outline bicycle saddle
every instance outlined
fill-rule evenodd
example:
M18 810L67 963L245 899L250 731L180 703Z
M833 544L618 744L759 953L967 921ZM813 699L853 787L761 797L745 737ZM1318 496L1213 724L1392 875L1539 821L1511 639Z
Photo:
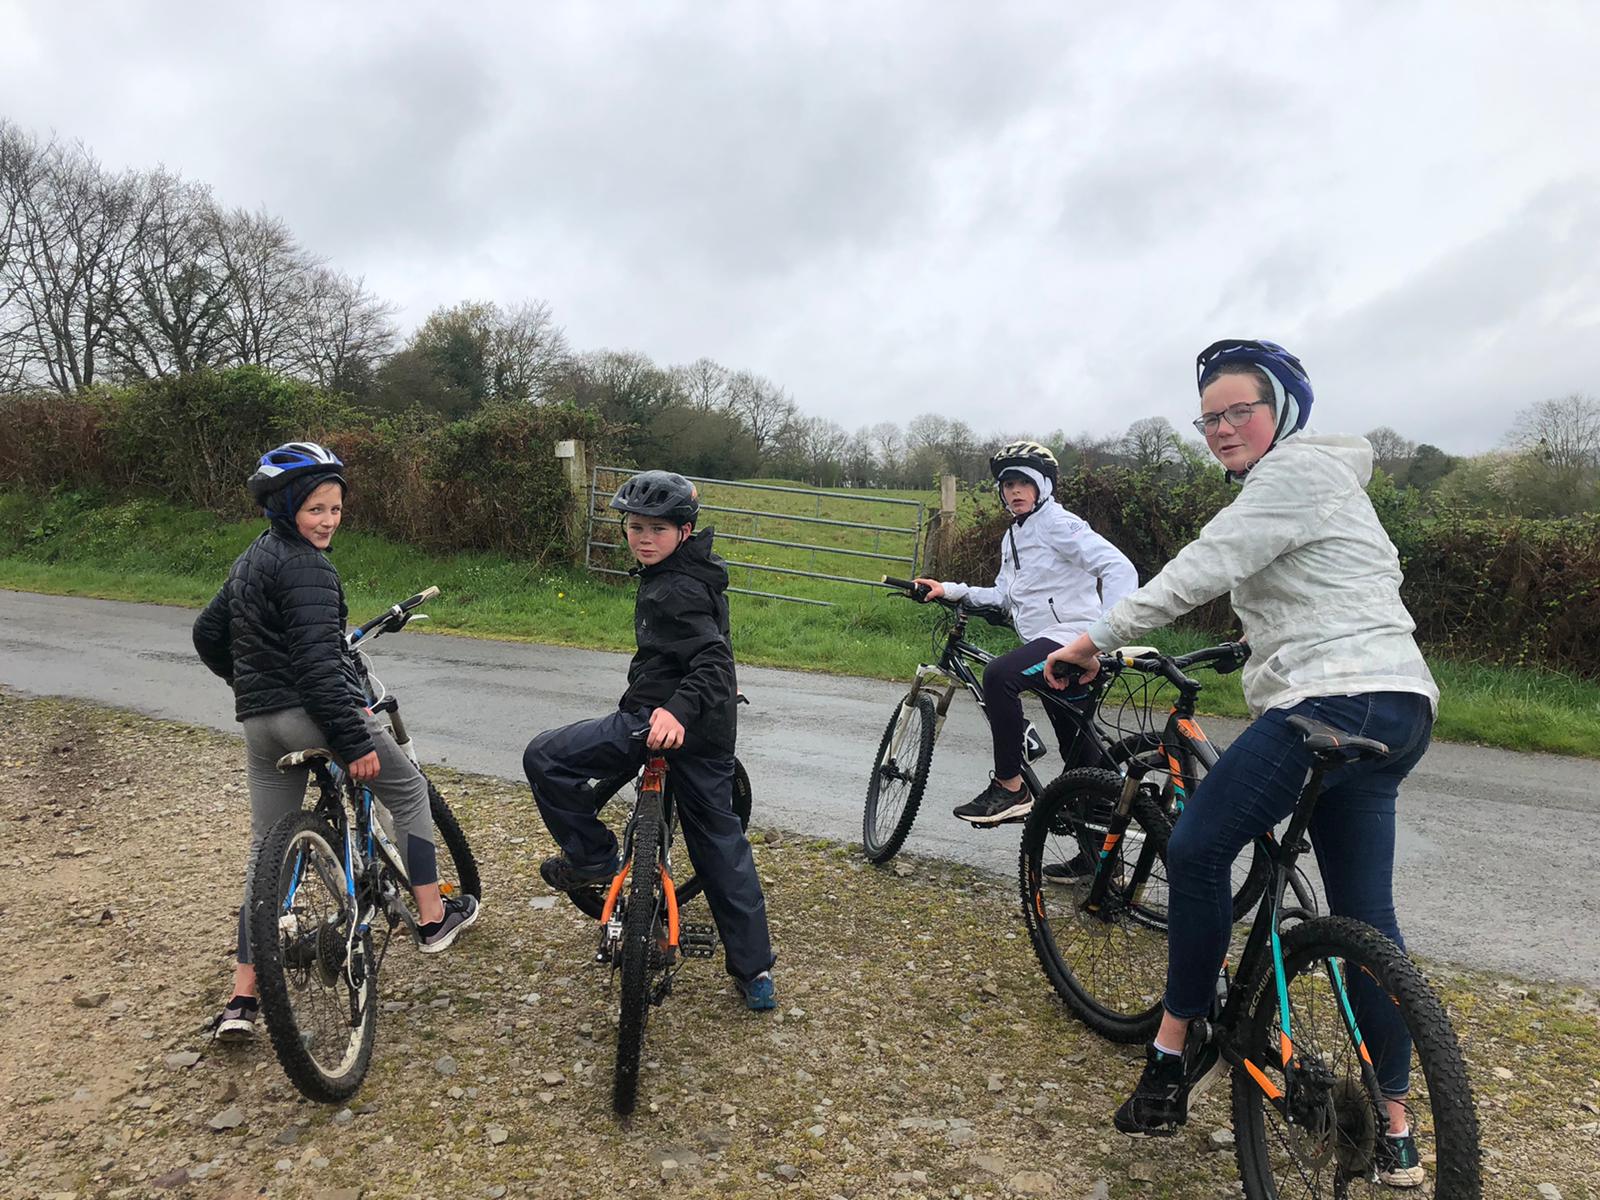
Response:
M1346 759L1373 759L1387 756L1390 752L1389 747L1381 742L1348 734L1329 725L1301 716L1288 716L1287 723L1301 734L1308 749L1323 760Z
M306 765L315 760L320 760L332 763L336 761L329 750L319 747L315 747L291 753L281 757L275 764L280 771Z

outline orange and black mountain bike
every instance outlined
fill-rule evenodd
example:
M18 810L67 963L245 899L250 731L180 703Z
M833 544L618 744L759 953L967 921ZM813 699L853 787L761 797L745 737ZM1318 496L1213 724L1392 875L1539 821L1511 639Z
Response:
M652 751L638 775L632 770L593 785L601 806L630 781L637 778L635 802L621 836L621 868L608 884L567 893L575 905L599 923L599 943L594 962L609 966L613 980L619 980L620 1008L613 1093L614 1112L627 1116L635 1107L642 1047L649 1010L669 996L674 978L688 958L712 958L719 938L714 923L689 923L681 920L681 909L704 889L693 873L680 880L674 873L672 850L677 821L667 753ZM749 778L742 764L735 758L733 806L742 826L748 827L752 797Z

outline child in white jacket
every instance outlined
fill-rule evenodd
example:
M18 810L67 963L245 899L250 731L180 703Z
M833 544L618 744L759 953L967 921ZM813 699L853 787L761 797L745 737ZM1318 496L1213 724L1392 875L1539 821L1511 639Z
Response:
M1000 572L993 587L972 587L964 583L919 579L929 587L926 599L946 598L1005 609L1024 644L990 662L983 675L985 706L994 738L994 776L984 791L953 814L980 827L1023 818L1034 803L1021 775L1025 727L1021 691L1047 691L1042 665L1048 654L1075 639L1139 584L1134 567L1117 548L1053 499L1059 464L1049 449L1031 440L1006 444L991 458L990 467L1003 501L1014 518L1002 545ZM1056 730L1065 766L1093 765L1098 756L1071 716L1051 704L1046 710Z

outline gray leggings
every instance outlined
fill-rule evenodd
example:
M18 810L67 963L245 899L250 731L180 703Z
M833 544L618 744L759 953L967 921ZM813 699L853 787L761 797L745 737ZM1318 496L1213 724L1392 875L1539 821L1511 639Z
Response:
M251 839L245 874L244 901L248 904L257 853L268 832L277 822L303 807L309 775L308 766L281 772L275 764L285 753L326 746L327 739L303 707L247 718L242 723L247 748L247 777L251 803ZM393 840L406 856L406 868L414 886L439 881L426 780L394 740L385 724L363 709L362 716L379 757L380 773L368 786L393 819ZM237 959L240 964L251 963L245 905L239 909Z

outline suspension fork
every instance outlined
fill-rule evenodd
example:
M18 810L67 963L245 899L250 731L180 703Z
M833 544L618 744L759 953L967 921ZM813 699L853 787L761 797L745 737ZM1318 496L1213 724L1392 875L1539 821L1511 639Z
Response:
M1083 911L1101 915L1112 883L1112 853L1125 835L1131 820L1131 812L1142 780L1151 768L1135 758L1129 762L1129 769L1123 780L1121 792L1100 848L1093 881L1082 905ZM1151 857L1156 851L1147 838L1135 867L1135 877L1129 882L1134 895L1148 876Z

